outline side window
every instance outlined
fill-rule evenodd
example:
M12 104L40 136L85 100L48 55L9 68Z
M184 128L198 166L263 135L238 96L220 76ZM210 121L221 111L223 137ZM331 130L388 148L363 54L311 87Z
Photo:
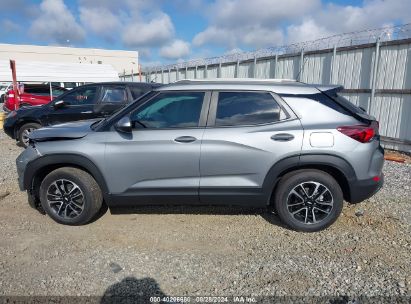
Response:
M119 86L107 86L103 88L103 90L101 102L104 103L124 103L128 102L127 91L125 87Z
M271 94L264 92L219 92L216 117L215 126L225 126L248 125L261 124L279 121L282 117L281 108L274 99Z
M53 97L56 97L66 92L66 91L59 88L52 88L52 91Z
M131 120L134 126L138 127L139 125L148 128L177 128L198 127L205 92L165 92L158 95L131 114Z
M41 96L46 96L50 95L50 90L49 86L25 86L24 89L24 93L36 95Z
M88 86L86 87L72 90L61 98L66 104L73 105L94 104L95 102L97 90L97 86Z
M138 98L147 92L150 89L147 87L131 86L129 87L132 95L133 99L137 99Z

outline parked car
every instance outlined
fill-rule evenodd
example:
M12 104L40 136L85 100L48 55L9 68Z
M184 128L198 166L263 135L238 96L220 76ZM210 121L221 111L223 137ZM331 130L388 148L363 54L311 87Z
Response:
M24 91L20 93L19 107L37 106L49 103L52 99L59 96L64 93L67 89L60 87L56 86L52 86L50 91L50 85L40 84L22 84ZM11 111L16 109L17 102L15 93L12 87L6 94L5 102L2 108L7 112Z
M66 92L56 98L51 102L40 107L25 107L10 113L7 117L4 124L4 129L5 133L25 147L28 145L28 135L34 130L44 126L72 121L90 119L108 116L128 103L138 98L159 85L154 83L143 83L111 82L109 83L100 83L90 84L78 87Z
M383 183L383 150L380 145L377 120L337 94L342 87L308 85L290 81L218 80L212 81L182 81L158 88L104 120L69 123L37 130L30 135L30 145L17 159L20 189L28 191L30 205L45 212L58 223L73 225L85 224L94 218L104 203L111 208L143 204L162 204L245 205L255 207L274 206L281 220L291 228L301 231L318 231L331 225L341 213L344 199L352 203L361 202L378 191Z
M4 103L5 99L5 95L7 91L11 89L12 85L13 84L7 83L0 83L0 103Z

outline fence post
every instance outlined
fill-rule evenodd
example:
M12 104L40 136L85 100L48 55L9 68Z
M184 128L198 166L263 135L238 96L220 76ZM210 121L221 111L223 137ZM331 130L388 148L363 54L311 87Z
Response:
M376 42L376 46L375 55L374 64L372 68L371 74L372 78L371 85L371 92L370 101L367 107L367 113L371 114L371 106L374 102L375 97L376 81L378 72L379 60L380 42L380 38L378 38Z
M176 81L180 80L179 79L179 70L177 65L176 67Z
M164 70L162 67L161 72L161 83L164 84Z
M188 73L188 68L186 65L185 70L185 79L188 79L187 75Z
M222 64L220 60L218 68L217 78L222 78Z
M257 78L257 55L254 56L253 71L253 78Z
M333 82L333 75L336 69L336 60L337 48L338 47L334 46L333 51L331 67L330 76L330 84L334 83Z
M237 59L236 68L235 74L235 78L239 78L239 73L240 63L239 59Z
M208 66L209 65L205 64L204 77L206 80L208 77L208 73L207 68L208 70Z
M275 79L278 77L277 75L278 59L278 54L276 54L275 57L275 64L274 71L274 75L273 75Z
M297 79L299 81L301 81L303 75L304 65L304 49L301 50L300 59L300 68Z
M198 67L196 63L195 68L194 75L194 79L197 79L198 77Z

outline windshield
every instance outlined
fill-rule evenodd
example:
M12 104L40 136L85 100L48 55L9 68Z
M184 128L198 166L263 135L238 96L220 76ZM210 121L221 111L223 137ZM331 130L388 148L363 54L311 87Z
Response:
M0 90L2 90L2 91L7 89L8 86L6 85L0 85Z

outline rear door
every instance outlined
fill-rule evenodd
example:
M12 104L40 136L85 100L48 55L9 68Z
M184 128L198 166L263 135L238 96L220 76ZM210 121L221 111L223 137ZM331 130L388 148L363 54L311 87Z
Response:
M50 105L50 111L47 119L49 124L54 124L63 123L71 121L91 119L100 116L94 113L94 108L95 104L98 99L100 93L100 89L98 85L89 85L87 86L81 87L71 90L67 93L56 98ZM60 107L55 107L54 104L58 101L62 101L60 100L64 101L64 105Z
M263 188L264 180L268 172L274 164L282 159L300 154L303 136L303 131L299 120L279 97L269 92L249 91L222 91L213 92L208 121L202 142L200 166L200 197L201 203L210 204L230 203L237 204L265 205L269 202Z
M104 85L101 90L101 94L99 99L94 106L93 110L96 115L104 117L112 114L116 111L121 108L128 103L131 98L131 94L130 93L125 85Z

